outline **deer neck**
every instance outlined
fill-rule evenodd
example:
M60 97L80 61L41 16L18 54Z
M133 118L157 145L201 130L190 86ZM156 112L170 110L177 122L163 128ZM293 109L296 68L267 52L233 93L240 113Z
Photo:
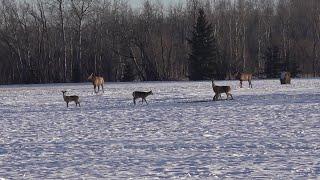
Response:
M215 84L212 80L212 87L215 87Z

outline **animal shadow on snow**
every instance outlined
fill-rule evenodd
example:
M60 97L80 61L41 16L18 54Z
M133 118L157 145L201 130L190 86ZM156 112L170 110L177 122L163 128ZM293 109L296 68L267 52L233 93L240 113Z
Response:
M278 93L274 94L258 95L240 95L235 98L237 99L230 100L232 99L227 100L226 98L222 97L223 98L216 101L211 100L213 99L196 100L192 100L180 101L176 103L202 103L217 102L224 101L229 104L230 103L234 103L238 105L240 104L243 105L280 105L296 103L310 103L319 102L320 100L320 94L316 93L293 94L292 94Z
M294 94L276 93L276 94L256 95L243 95L237 96L238 104L251 106L249 105L282 105L298 103L310 103L319 102L320 100L320 94L314 93Z

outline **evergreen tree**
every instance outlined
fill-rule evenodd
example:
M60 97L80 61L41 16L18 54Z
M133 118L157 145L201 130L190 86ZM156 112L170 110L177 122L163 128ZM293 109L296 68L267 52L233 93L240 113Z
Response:
M200 9L198 19L197 17L197 22L192 33L192 38L188 40L191 47L191 54L189 54L189 80L202 80L210 78L218 78L221 76L221 72L219 73L219 58L219 53L216 41L213 33L213 29L212 25L207 22L203 9Z
M288 57L285 61L284 66L285 69L284 70L289 72L291 73L291 77L296 77L298 73L299 74L300 73L299 66L297 62L297 58L296 57L291 55L291 53L289 53Z
M301 74L301 71L299 67L299 65L297 61L297 59L293 58L289 63L289 67L288 71L290 72L292 77L296 77L300 72Z
M264 56L266 64L265 65L265 73L268 79L269 78L278 78L283 70L291 73L292 77L295 77L299 72L300 74L299 66L296 59L292 56L290 56L290 53L286 59L282 59L280 56L280 52L278 46L268 47L267 49Z
M135 79L134 68L132 64L133 63L127 62L124 65L124 70L123 74L121 78L121 81L126 82L130 81L134 81Z
M265 73L268 79L269 78L275 78L279 77L280 73L285 70L284 64L281 59L280 57L279 48L276 46L272 46L274 47L269 47L265 53L265 56L264 56L266 64L265 67Z

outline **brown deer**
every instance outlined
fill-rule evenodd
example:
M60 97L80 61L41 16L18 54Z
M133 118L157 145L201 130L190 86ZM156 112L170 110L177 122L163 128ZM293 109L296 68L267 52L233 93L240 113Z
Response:
M104 82L104 78L99 76L96 76L92 73L88 78L88 80L92 81L94 88L94 92L97 93L98 93L100 89L100 85L103 93L104 91L104 86L103 88ZM96 91L96 87L98 87L98 91Z
M67 105L68 108L69 101L70 102L74 101L76 103L76 107L78 104L80 108L79 96L71 95L73 96L67 96L65 95L66 91L62 91L63 95L63 98Z
M145 101L147 105L146 97L150 95L153 95L153 92L152 91L146 92L138 91L134 91L132 95L133 95L133 101L135 106L136 102L136 99L140 98L143 100L140 102L144 103L142 102Z
M291 73L289 72L281 72L280 79L281 84L290 84L291 82Z
M228 101L228 97L230 96L232 100L233 98L233 97L231 93L230 94L231 88L230 86L216 86L214 82L214 80L212 80L212 88L215 94L213 98L214 101L219 99L220 96L221 98L221 94L224 93L227 95L227 99Z
M248 81L249 83L249 87L252 88L252 84L251 82L252 78L252 74L250 73L237 73L236 79L237 78L240 82L240 88L242 88L242 82L244 81Z

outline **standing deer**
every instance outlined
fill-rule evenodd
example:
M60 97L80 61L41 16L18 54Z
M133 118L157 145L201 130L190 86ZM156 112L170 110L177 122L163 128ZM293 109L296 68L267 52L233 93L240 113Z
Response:
M224 93L227 95L227 99L228 101L228 97L230 96L232 100L233 98L233 97L231 93L230 94L231 88L230 86L216 86L214 82L214 80L212 80L212 88L215 94L213 98L214 101L219 99L220 96L221 98L221 94Z
M134 105L136 104L136 100L137 98L141 98L143 100L140 102L144 103L142 102L145 101L147 105L146 97L150 95L153 95L153 92L152 91L146 92L138 91L134 91L132 95L133 95L133 99Z
M103 88L104 82L104 78L99 76L96 76L92 73L88 78L88 80L92 81L94 88L94 92L97 93L98 93L100 89L100 85L103 93L104 91L104 86ZM98 91L96 91L96 87L98 87Z
M78 104L80 108L79 96L71 95L73 96L67 96L65 95L66 91L61 91L63 94L63 98L67 105L68 108L69 101L70 102L74 101L76 103L76 107Z
M252 84L251 82L252 78L252 74L250 73L238 73L236 77L240 82L240 88L242 88L242 82L244 81L248 81L249 83L249 87L252 88Z
M281 72L280 79L281 84L290 84L291 82L291 73L289 72Z

